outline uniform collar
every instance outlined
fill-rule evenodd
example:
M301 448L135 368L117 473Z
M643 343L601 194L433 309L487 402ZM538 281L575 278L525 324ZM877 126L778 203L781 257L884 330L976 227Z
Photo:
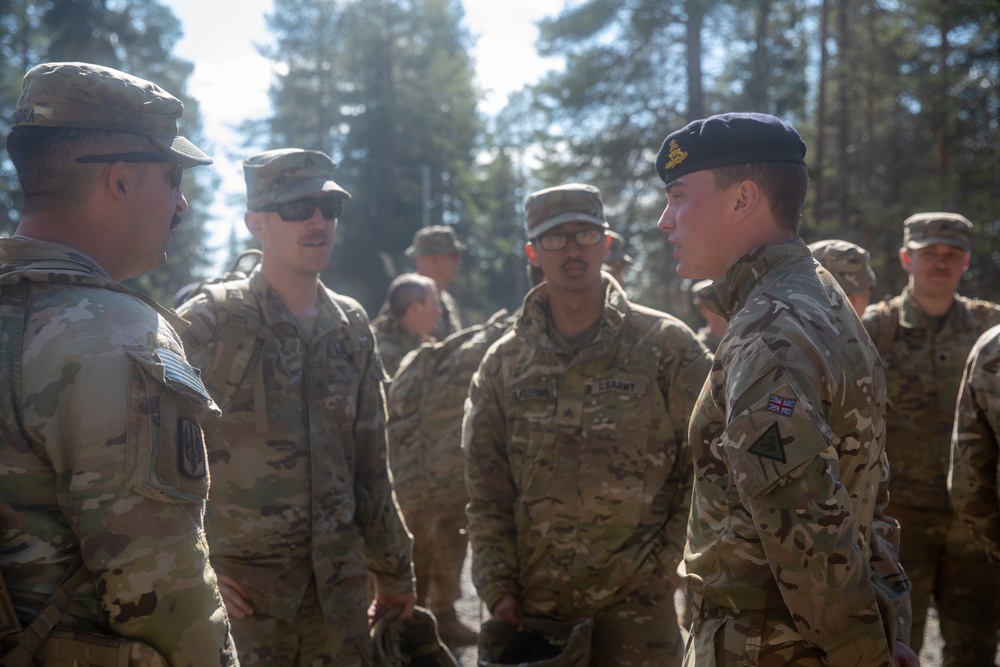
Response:
M529 344L543 350L555 352L566 351L554 342L548 331L549 311L550 300L547 283L542 282L526 295L515 325L516 335ZM598 332L593 340L584 346L584 350L596 344L603 344L615 338L621 328L630 307L630 303L623 289L612 279L603 276L602 280L605 292L604 307Z

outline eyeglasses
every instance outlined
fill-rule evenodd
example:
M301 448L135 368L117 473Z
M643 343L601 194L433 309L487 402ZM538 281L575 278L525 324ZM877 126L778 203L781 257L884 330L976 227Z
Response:
M596 227L588 227L588 228L569 233L556 233L544 235L537 238L532 241L538 243L545 251L554 251L564 249L571 237L578 247L588 247L596 245L604 239L605 233L603 229Z
M120 161L130 163L175 163L175 167L170 173L170 181L172 189L179 189L183 176L183 169L175 157L162 152L131 152L77 157L76 162L81 164L88 163L110 163Z
M274 204L261 207L257 211L277 212L284 221L305 221L312 218L318 206L324 218L329 219L339 218L343 210L343 198L339 196L329 196L320 198L310 198L279 204Z

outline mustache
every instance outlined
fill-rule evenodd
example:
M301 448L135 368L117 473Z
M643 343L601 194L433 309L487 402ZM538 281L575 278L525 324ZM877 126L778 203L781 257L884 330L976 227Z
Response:
M562 269L570 268L572 266L578 266L585 269L588 265L588 263L582 260L578 259L569 259L562 263L561 268Z

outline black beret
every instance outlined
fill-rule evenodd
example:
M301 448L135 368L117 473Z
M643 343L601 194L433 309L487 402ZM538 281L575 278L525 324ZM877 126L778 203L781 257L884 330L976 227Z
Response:
M805 165L806 145L794 128L771 115L756 113L726 113L691 122L683 128L671 134L664 140L656 159L656 172L666 184L688 173L729 165L756 162L790 162Z

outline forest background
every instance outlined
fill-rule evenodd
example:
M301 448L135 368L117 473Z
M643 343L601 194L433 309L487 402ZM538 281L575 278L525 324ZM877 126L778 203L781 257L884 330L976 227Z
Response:
M338 163L338 181L354 195L341 219L334 259L323 280L376 313L393 272L412 268L402 253L420 226L447 223L469 247L459 279L451 288L471 325L500 307L515 308L526 290L522 201L530 191L566 182L589 182L602 189L608 220L625 237L635 264L626 281L635 300L691 320L685 282L676 277L664 235L654 227L665 201L652 161L665 135L691 120L732 110L769 112L797 126L807 143L811 184L801 232L806 241L843 238L869 249L878 279L875 297L899 293L906 281L897 259L905 217L920 210L960 211L977 225L972 264L960 292L1000 302L1000 0L568 0L561 11L539 22L538 54L561 57L565 65L511 96L505 109L485 115L460 0L275 0L266 21L274 43L260 48L272 64L271 112L240 127L246 156L271 147L295 146L325 151ZM182 26L167 4L151 0L0 0L0 135L5 136L24 72L39 61L80 60L112 66L157 82L186 102L180 131L198 144L202 131L198 102L186 93L194 65L174 54ZM208 246L209 204L219 176L206 167L187 172L184 189L192 208L174 237L166 266L132 283L168 305L178 289L215 271ZM4 151L0 155L0 236L16 228L20 196L12 167ZM225 250L231 260L252 243L234 234Z

